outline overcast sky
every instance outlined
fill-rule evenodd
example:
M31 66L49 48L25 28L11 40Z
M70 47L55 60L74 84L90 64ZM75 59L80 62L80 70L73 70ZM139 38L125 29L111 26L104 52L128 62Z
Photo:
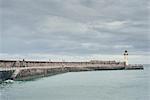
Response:
M122 57L122 53L127 49L131 58L131 63L148 63L150 52L150 46L147 45L150 43L150 4L149 0L1 0L0 7L0 55L1 59L12 59L16 58L37 59L43 60L48 59L58 60L59 59L71 60L88 59L119 59Z

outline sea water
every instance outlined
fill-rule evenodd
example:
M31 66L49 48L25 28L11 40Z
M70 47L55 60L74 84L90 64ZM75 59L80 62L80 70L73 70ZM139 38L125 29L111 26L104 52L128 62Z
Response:
M73 72L52 76L38 79L30 81L18 81L0 84L0 100L150 100L150 65L144 65L144 70L123 70L103 71L99 71L79 72Z

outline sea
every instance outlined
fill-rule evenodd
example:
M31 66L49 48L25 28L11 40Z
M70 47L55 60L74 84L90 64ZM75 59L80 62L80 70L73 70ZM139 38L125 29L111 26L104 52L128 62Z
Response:
M0 100L150 100L150 65L144 65L144 70L122 70L102 71L98 71L78 72L72 72L41 78L28 81L10 81L4 82L0 84Z

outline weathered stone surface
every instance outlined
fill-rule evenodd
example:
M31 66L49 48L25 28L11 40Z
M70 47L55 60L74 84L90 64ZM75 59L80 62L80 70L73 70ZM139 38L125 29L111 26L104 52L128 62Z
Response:
M0 82L5 80L10 79L10 78L14 71L12 70L10 71L0 71Z
M11 79L16 80L27 80L39 77L50 76L50 75L54 75L62 73L71 72L88 71L105 70L124 70L139 69L143 69L143 65L130 65L126 66L124 62L108 61L99 61L81 62L53 62L35 61L16 61L0 60L0 69L4 69L0 71L0 78L1 82L3 80Z

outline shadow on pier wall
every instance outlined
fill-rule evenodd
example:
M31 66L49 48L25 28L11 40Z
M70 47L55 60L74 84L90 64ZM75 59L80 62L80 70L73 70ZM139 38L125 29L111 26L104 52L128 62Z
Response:
M0 82L2 82L2 81L10 79L10 78L12 75L14 71L12 70L8 71L0 71Z

